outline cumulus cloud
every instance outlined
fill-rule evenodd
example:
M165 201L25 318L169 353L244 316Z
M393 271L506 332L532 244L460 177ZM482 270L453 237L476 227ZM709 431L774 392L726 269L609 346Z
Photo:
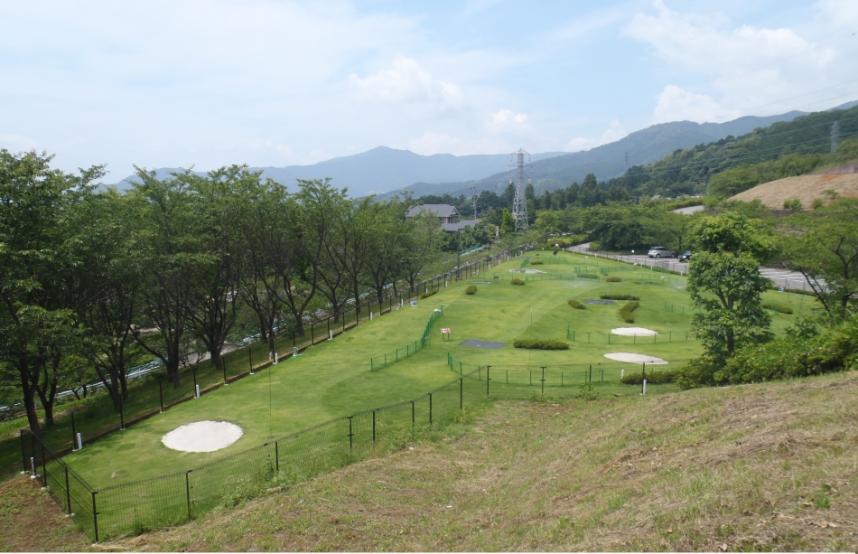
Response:
M574 137L567 142L565 146L565 150L573 152L588 150L607 143L614 142L628 135L628 131L622 123L618 120L614 119L610 123L607 129L599 135L595 137L588 137L580 136Z
M459 108L464 104L464 96L460 87L452 82L436 79L419 63L414 59L398 55L389 66L363 78L352 72L349 77L350 84L360 99L385 103L406 103L423 102L433 104L443 110Z
M726 108L710 96L703 94L697 94L686 90L676 85L667 85L659 95L653 115L653 123L687 120L698 122L720 122L732 120L742 115L739 111Z
M792 28L733 25L722 17L713 17L692 13L682 13L669 9L662 0L656 0L653 13L640 13L634 16L625 30L625 35L649 45L657 57L671 65L691 71L708 79L707 94L691 92L678 85L667 85L659 96L652 121L664 121L681 117L686 119L714 121L727 119L741 113L764 113L782 110L784 97L823 87L828 82L837 59L837 49L821 41L808 38L807 34Z
M528 124L528 114L515 112L506 108L502 108L490 114L488 125L490 130L497 132L501 132L513 130L519 130L523 128Z

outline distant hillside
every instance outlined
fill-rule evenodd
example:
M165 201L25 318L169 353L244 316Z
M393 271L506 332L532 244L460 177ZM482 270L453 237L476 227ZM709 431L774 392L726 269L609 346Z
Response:
M835 193L841 197L858 198L858 172L850 173L831 172L783 178L758 185L734 196L729 199L748 202L757 200L770 209L783 209L785 201L796 199L800 201L803 209L811 209L815 200L820 199L826 202L830 199L830 193Z
M729 136L743 135L757 128L766 127L774 123L791 121L803 114L797 110L782 114L766 117L748 116L724 123L697 123L686 121L657 124L632 133L620 140L585 151L561 155L541 160L535 159L527 166L527 177L532 180L537 192L562 188L574 182L582 182L587 173L593 173L600 181L620 176L630 167L654 162L677 150L714 142ZM474 181L433 184L421 182L396 192L407 192L416 197L432 194L458 193L473 187L478 191L487 190L499 192L506 186L511 177L510 167L503 171Z
M456 156L449 154L440 154L425 156L408 151L382 147L354 155L336 158L310 165L279 167L267 167L253 168L262 171L264 175L288 187L294 187L297 179L320 179L330 177L336 187L347 187L351 196L357 197L386 192L404 187L420 181L438 182L477 179L486 175L507 170L511 162L510 154ZM121 190L129 188L135 180L135 176L130 176L116 185ZM176 168L160 168L155 171L160 178L167 178ZM533 157L539 160L546 159L561 153L541 153Z

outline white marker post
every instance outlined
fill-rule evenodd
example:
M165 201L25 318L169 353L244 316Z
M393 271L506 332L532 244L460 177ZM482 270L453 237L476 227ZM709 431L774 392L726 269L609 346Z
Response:
M642 384L642 395L646 395L647 381L646 379L643 379Z
M199 384L196 384L195 387L195 398L200 398L200 388Z
M82 433L77 431L76 436L76 450L82 450L83 446Z
M30 459L31 473L30 478L32 479L36 479L37 477L35 462L35 458L31 456Z
M624 377L624 368L621 368L621 381Z

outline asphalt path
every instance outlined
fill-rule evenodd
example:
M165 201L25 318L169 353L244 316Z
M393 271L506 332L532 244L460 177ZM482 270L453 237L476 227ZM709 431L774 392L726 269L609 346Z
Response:
M687 274L688 268L688 263L680 262L675 258L650 258L645 254L627 254L607 252L595 252L589 250L590 243L570 247L568 250L587 255L602 257L646 267L663 269L683 275ZM766 267L760 267L761 275L771 280L776 288L786 290L810 292L811 288L801 273L790 270Z

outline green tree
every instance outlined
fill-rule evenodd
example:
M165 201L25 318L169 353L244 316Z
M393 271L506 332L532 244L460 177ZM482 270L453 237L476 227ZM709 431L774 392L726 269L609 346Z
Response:
M805 214L794 216L791 222L792 232L784 236L784 247L788 260L787 265L803 274L808 284L825 311L831 324L843 321L856 311L858 304L858 201L851 199L838 199L830 205Z
M693 226L691 238L696 250L689 267L688 291L697 310L691 322L695 333L705 348L705 355L688 366L686 377L699 384L715 384L716 374L740 347L763 342L770 338L769 317L761 305L761 296L768 286L768 281L759 274L759 257L769 251L771 241L742 216L728 215L703 218Z
M101 168L94 167L73 175L50 168L51 157L33 152L17 156L0 149L0 365L9 381L14 374L17 379L30 428L35 434L41 432L36 403L37 397L44 411L46 425L53 425L53 408L58 387L62 380L63 360L79 340L79 330L74 314L73 283L69 280L81 262L75 255L74 244L81 239L79 230L71 224L70 211L85 196L91 193L91 182L102 174Z

